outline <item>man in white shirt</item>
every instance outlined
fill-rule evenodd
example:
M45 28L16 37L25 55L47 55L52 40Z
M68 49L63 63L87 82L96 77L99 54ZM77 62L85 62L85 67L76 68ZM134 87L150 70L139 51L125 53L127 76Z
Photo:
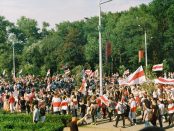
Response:
M125 127L125 123L124 112L124 106L122 101L120 100L122 99L119 99L119 103L118 101L116 108L117 112L116 124L112 126L114 126L117 127L120 116L122 117L123 123L123 129Z

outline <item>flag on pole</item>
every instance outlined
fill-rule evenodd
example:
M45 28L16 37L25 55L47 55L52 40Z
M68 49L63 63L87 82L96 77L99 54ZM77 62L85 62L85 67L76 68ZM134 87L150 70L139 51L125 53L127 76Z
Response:
M94 73L93 71L88 69L89 70L85 70L85 74L90 77L93 77L95 75L95 71Z
M87 69L86 71L85 69L85 73L88 77L89 76L92 74L92 70Z
M48 69L46 77L47 75L47 78L50 74L50 69Z
M144 57L144 51L143 50L139 50L138 52L139 62L140 63L142 58Z
M107 96L106 95L102 95L101 97L100 95L101 102L108 106L109 106L109 101Z
M83 94L87 93L86 92L86 88L87 84L85 79L83 79L82 82L80 89L78 91L82 93Z
M142 67L141 65L134 73L128 76L128 84L130 85L141 84L145 82L146 82L146 80L143 68Z
M122 78L123 79L119 79L118 82L120 86L128 86L130 84L128 84L126 79Z
M159 77L159 78L154 80L155 84L163 84L174 85L174 79L170 79Z
M164 63L155 65L152 67L152 71L162 71L163 69L163 64Z

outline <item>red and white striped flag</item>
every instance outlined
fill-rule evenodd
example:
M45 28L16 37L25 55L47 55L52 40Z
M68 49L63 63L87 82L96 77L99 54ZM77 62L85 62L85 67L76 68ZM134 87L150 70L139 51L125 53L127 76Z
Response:
M158 84L165 84L174 85L174 79L168 79L160 77L159 78L154 80L155 83Z
M80 89L78 91L82 93L83 94L87 93L86 92L86 88L87 84L85 79L83 79L82 82Z
M102 95L101 97L100 95L101 102L108 106L109 106L109 101L107 96L106 95Z
M152 71L162 71L163 69L163 64L164 63L155 65L152 67Z
M142 67L141 65L134 73L128 76L128 84L130 85L141 84L145 82L146 82L146 80L143 68Z
M119 79L118 82L120 86L128 86L130 84L128 84L126 79L122 78L123 79Z
M89 70L85 70L85 74L90 77L93 77L95 74L93 71L88 69Z

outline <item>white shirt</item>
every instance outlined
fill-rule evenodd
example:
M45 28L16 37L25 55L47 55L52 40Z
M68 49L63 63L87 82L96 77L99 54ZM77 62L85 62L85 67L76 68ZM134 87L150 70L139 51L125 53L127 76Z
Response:
M160 115L164 115L165 108L164 103L163 105L162 103L158 105L160 111Z
M155 91L153 91L153 98L157 98L157 92Z
M61 102L61 100L58 96L58 98L54 97L52 98L53 112L61 111L60 110L60 106L58 106ZM56 102L57 104L55 104ZM58 104L58 103L59 103L59 104Z

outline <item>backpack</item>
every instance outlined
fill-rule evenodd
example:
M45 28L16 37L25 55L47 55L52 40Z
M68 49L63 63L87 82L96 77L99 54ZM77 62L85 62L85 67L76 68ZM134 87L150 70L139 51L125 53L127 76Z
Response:
M130 107L127 103L124 107L124 112L125 114L129 114L130 110Z
M119 103L118 111L122 114L124 113L124 105Z

